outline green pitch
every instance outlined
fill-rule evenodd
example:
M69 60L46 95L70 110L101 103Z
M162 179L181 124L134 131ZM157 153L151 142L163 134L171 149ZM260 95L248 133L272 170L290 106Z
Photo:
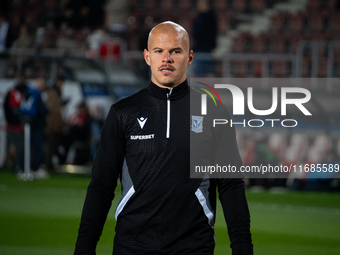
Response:
M52 175L50 179L30 182L18 181L15 176L1 171L0 176L0 255L17 255L21 254L34 255L72 255L77 235L79 221L87 186L90 179L86 177L58 175ZM248 199L252 222L251 226L253 238L255 254L266 255L287 255L340 254L340 193L291 192L283 194L271 194L267 192L255 193L247 192ZM110 213L97 249L97 255L111 255L115 224L114 210L121 194L118 190L117 196L113 203L113 208ZM219 205L215 227L216 233L216 245L215 254L231 254L227 232L221 208Z

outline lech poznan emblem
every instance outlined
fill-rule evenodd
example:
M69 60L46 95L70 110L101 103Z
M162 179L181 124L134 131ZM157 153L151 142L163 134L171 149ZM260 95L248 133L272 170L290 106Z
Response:
M196 133L200 133L203 132L203 117L201 116L192 116L192 126L191 130Z

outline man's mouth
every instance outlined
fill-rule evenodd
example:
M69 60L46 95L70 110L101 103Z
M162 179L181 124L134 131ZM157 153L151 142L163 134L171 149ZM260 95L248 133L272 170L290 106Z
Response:
M170 66L161 66L159 69L159 71L163 73L164 74L169 74L175 71L175 68L174 68Z

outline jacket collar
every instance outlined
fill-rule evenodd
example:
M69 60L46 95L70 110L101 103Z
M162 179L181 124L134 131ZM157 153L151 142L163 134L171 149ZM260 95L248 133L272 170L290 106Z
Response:
M189 88L187 80L186 80L180 84L172 89L171 94L170 91L168 88L162 88L150 81L150 83L148 87L147 88L148 93L153 96L159 99L166 100L167 100L168 96L166 95L170 93L169 98L172 100L174 100L182 98L188 94L189 92Z

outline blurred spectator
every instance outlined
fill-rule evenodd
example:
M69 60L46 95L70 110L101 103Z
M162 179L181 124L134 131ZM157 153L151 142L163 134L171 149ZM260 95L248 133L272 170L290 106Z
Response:
M66 23L69 26L73 28L78 28L81 23L80 19L79 18L79 12L81 11L82 7L82 1L80 0L65 0L64 3L64 15L63 19Z
M0 53L4 51L5 49L10 47L10 36L8 36L9 28L9 23L6 18L5 15L0 12Z
M22 24L20 28L20 34L18 38L13 42L12 49L32 48L34 47L34 42L35 38L34 37L34 32L32 28L25 24Z
M148 47L147 44L149 33L151 30L156 24L156 23L152 17L149 16L145 18L144 23L142 27L139 32L138 49L138 50L143 51ZM139 63L140 66L139 66L138 70L141 70L141 76L146 79L149 79L150 77L150 71L149 66L144 64L145 63ZM134 64L137 65L138 63Z
M44 21L45 25L53 26L55 29L59 29L63 21L63 5L65 1L59 1L49 0L45 2L44 15L45 13Z
M217 20L214 12L210 5L210 2L207 0L198 0L197 5L197 9L199 13L193 21L192 28L192 48L195 53L211 53L215 48L217 44L218 29ZM201 77L210 75L214 73L213 63L209 60L203 60L197 59L195 67L195 75Z
M109 28L111 32L112 31L119 34L119 33L123 33L126 31L127 27L127 23L130 12L129 9L129 1L115 0L108 0L106 6L103 8L105 9L107 14L105 18L106 20L106 24Z
M24 52L18 52L18 50L29 49L34 48L35 44L35 39L33 31L28 25L24 24L20 26L20 34L18 38L14 41L11 48L10 49L11 56L9 61L11 66L15 66L19 64L21 67L28 64L29 57L23 57L22 54Z
M144 23L144 24L141 29L140 32L139 40L138 45L138 50L143 51L145 50L143 49L147 49L147 43L149 35L149 33L153 27L157 24L152 17L149 16L145 18Z
M10 23L5 12L3 10L1 5L0 7L0 52L1 56L4 52L6 54L6 58L0 58L0 76L3 77L8 73L8 70L11 74L11 77L15 76L14 75L14 68L10 69L7 68L7 52L8 50L12 45L17 36L17 32L15 28Z
M23 99L25 90L26 90L27 86L26 80L22 74L16 74L16 82L13 88L8 91L5 97L3 108L4 108L5 117L7 124L7 161L13 161L12 165L19 168L18 163L18 154L23 148L23 129L21 125L22 123L22 116L20 110L20 106Z
M62 113L62 108L64 104L62 100L62 87L64 83L64 79L62 77L58 77L55 83L52 87L47 90L47 100L46 102L49 113L47 117L46 133L47 135L47 145L45 162L47 170L54 170L54 166L52 160L54 155L58 156L58 148L61 143L62 138L63 134L63 129L65 126L65 124Z
M104 27L98 27L97 29L93 30L93 32L88 35L85 40L88 47L88 55L90 58L94 58L98 57L100 48L103 42L108 39L108 34Z
M34 87L41 92L42 96L44 102L46 102L46 100L44 100L43 95L46 91L47 89L46 81L44 77L40 76L39 78L38 76L34 82Z
M76 113L70 116L68 120L65 135L63 139L62 145L64 149L64 153L61 158L61 164L65 164L71 146L75 146L75 154L74 158L71 163L77 165L83 165L90 160L90 148L91 126L91 118L88 109L84 101L83 103L78 104Z
M74 37L74 30L71 28L63 28L60 32L57 39L56 46L58 49L62 49L66 51L67 53L76 51L80 48L77 42Z
M105 14L104 9L105 0L66 0L64 4L64 20L67 24L69 26L75 29L79 29L85 27L94 28L98 26L102 26L104 23Z
M35 179L44 179L48 178L47 172L40 167L43 158L44 146L44 130L46 122L46 118L48 111L45 104L42 99L41 93L46 89L45 84L38 80L38 86L34 85L34 88L30 87L27 87L24 93L24 97L21 103L20 109L22 116L22 123L30 123L30 127L31 135L30 133L31 154L30 152L31 158L30 167L31 173ZM25 169L24 168L24 154L23 149L19 159L19 165L21 170Z

